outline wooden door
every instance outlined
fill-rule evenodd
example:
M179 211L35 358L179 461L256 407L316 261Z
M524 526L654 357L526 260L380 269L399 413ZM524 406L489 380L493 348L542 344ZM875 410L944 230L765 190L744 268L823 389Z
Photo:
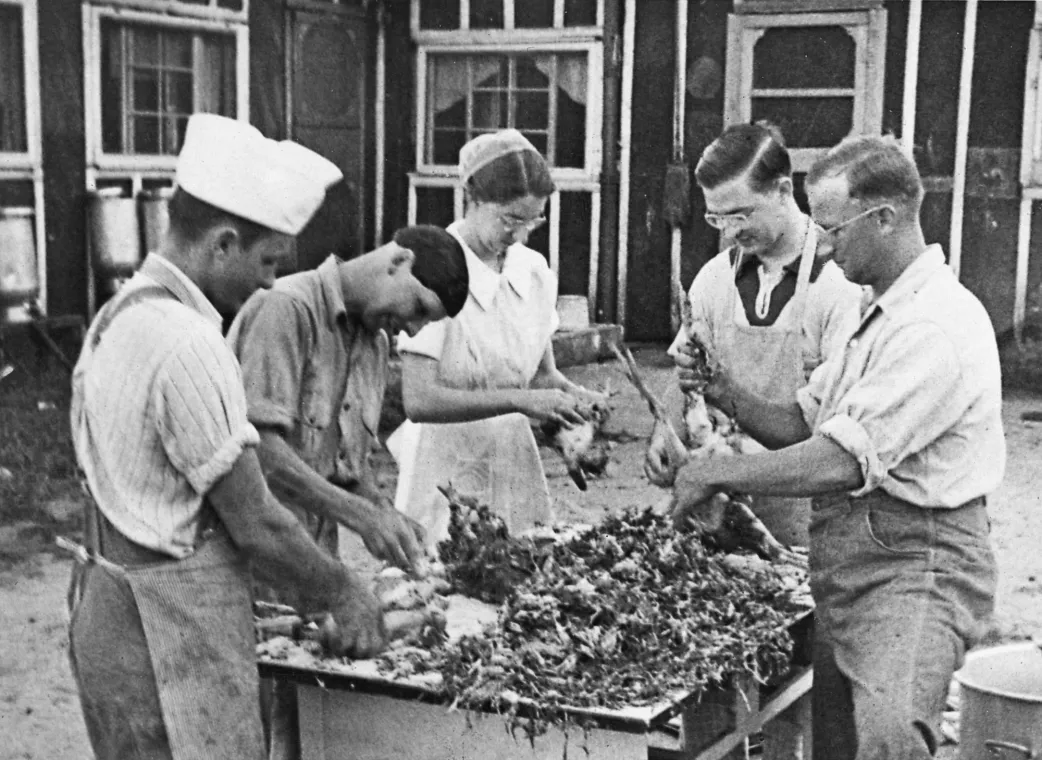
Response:
M336 251L347 257L363 252L366 214L365 183L367 27L365 13L360 9L331 6L329 10L318 9L313 2L306 10L290 8L287 26L287 132L290 137L333 161L344 172L344 180L331 188L322 207L298 238L298 268L313 269L331 252Z

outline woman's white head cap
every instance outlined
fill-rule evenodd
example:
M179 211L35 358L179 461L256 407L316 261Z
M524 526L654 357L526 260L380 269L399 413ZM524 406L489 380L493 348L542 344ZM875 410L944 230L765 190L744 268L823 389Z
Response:
M492 133L482 134L465 144L460 151L459 162L459 171L460 179L465 182L479 170L502 156L514 153L528 151L541 155L535 147L522 133L515 129L507 129Z
M178 158L176 180L179 187L196 198L218 208L284 234L297 235L322 204L327 189L344 177L339 168L327 159L295 142L270 140L248 123L212 114L195 114L189 119L183 146Z

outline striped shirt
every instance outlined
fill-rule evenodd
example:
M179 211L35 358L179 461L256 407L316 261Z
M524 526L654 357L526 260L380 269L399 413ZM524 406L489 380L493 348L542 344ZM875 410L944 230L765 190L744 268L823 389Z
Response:
M100 510L123 535L142 546L182 559L192 553L204 494L230 470L245 448L258 444L258 433L248 421L240 366L221 335L221 317L199 289L179 269L157 255L150 255L137 273L112 300L114 305L141 287L163 286L167 292L129 306L114 318L95 347L94 338L100 319L94 320L74 371L71 422L76 455Z

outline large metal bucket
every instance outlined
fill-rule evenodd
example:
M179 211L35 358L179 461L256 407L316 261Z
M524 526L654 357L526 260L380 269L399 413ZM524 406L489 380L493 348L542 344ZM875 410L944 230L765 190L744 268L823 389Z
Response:
M26 303L36 297L39 291L39 284L34 229L34 212L32 208L24 207L0 208L0 306Z
M141 242L137 203L136 198L123 196L120 188L105 188L90 193L88 209L93 262L97 273L105 277L127 277L135 271L141 260Z
M164 187L143 191L139 196L142 223L144 235L144 250L146 255L157 251L164 236L169 226L169 201L173 194L173 188Z
M1042 651L1034 644L1029 642L1000 646L972 652L967 656L965 666L954 675L962 687L959 760L1022 760L1042 757Z

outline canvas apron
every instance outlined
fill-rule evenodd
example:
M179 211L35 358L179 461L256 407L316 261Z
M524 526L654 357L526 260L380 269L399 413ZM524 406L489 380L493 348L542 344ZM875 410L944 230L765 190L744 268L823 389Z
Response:
M451 485L458 493L474 497L504 519L513 534L541 524L552 524L553 516L548 486L528 417L515 413L465 423L419 424L406 421L387 442L400 467L396 507L425 527L429 549L448 536L449 514L448 502L437 487ZM511 331L525 328L500 314L496 330L478 331L459 318L451 321L439 367L439 381L450 387L469 389L526 388L534 375L542 355L514 356L507 360L498 359L503 353L484 349L483 344L493 340L504 346L536 345L537 341L511 340Z
M88 506L86 540L95 560L75 570L69 594L70 618L75 619L88 571L113 573L128 583L141 620L158 692L162 716L173 760L210 760L257 759L265 757L259 711L259 685L256 668L255 639L248 568L209 506L204 503L201 511L210 516L208 528L203 517L195 552L183 561L161 556L126 539L111 526L93 503ZM93 339L95 346L119 311L147 297L165 297L159 288L144 288L148 293L131 293L101 317ZM115 647L127 647L131 642L112 642Z
M742 256L736 256L731 286L727 289L725 316L719 322L721 328L715 338L718 359L741 384L769 401L784 403L794 401L798 389L806 385L802 346L803 334L802 325L809 295L810 277L816 254L817 239L815 227L807 219L794 296L778 320L771 326L751 326L740 324L737 311L742 309L735 281ZM810 499L804 498L770 497L759 496L754 499L754 509L771 533L784 544L806 546L809 538Z

